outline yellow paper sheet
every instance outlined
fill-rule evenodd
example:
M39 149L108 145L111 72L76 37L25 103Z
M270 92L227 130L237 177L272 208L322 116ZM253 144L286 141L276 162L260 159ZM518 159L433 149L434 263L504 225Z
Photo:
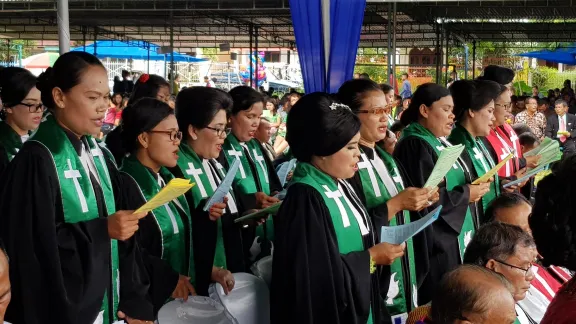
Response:
M179 197L184 194L193 187L196 183L190 183L190 180L184 179L175 178L170 181L163 189L145 204L135 211L135 213L143 212L147 213Z
M499 169L503 167L513 156L513 154L511 153L505 158L497 165L482 176L473 181L472 184L475 185L488 182L492 177L498 173Z

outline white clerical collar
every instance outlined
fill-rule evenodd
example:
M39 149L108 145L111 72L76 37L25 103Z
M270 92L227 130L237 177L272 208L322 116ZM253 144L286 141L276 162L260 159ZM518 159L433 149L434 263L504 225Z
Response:
M29 139L30 135L28 134L20 136L22 143L24 143Z

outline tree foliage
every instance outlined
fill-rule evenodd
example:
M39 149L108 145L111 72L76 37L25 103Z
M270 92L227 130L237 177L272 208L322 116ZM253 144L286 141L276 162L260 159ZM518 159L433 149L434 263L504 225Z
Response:
M21 48L22 52L22 58L26 58L32 54L32 49L35 45L35 42L30 40L10 40L9 44L8 46L8 42L4 42L0 43L0 61L5 62L11 61L13 62L17 62L19 57L18 49Z

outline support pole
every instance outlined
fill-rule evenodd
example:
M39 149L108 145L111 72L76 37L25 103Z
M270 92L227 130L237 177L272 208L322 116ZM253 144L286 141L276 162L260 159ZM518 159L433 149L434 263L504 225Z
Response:
M254 73L255 86L257 90L258 88L259 90L258 83L259 85L258 66L259 59L258 50L258 26L254 26L255 47L255 53L254 51L255 61L255 67L256 73Z
M440 85L440 76L441 70L440 72L441 57L441 53L440 55L441 49L441 42L440 35L441 37L440 26L437 22L436 25L436 78L435 82Z
M69 15L68 0L57 0L57 20L58 24L59 44L59 54L61 55L70 51L70 40L69 19Z
M321 0L321 10L322 24L323 38L325 67L324 84L324 90L327 91L329 86L329 82L328 78L329 74L330 59L331 43L331 15L330 0Z
M96 56L97 56L97 46L98 32L98 28L96 27L94 27L94 38L93 55Z
M252 61L251 63L251 58L253 50L253 29L254 29L252 24L250 24L249 27L249 53L248 57L249 71L249 86L253 88L253 75L254 71Z
M83 43L83 51L86 52L86 37L87 33L86 28L85 26L82 27Z
M17 66L22 67L22 59L23 45L18 45L18 55L19 65Z
M391 82L392 68L391 62L392 58L391 48L392 32L392 3L388 3L388 27L387 25L388 32L387 53L387 70L386 74L387 78L387 83L390 83L391 87L395 87L395 82Z
M445 77L444 81L445 81L443 86L445 86L446 85L448 81L448 77L449 73L448 74L449 64L449 31L447 30L445 31L446 45L445 64Z
M464 47L465 60L464 71L464 78L465 80L468 79L468 75L469 63L468 64L469 56L469 50L468 45L465 44Z
M393 4L393 30L392 43L393 41L392 48L392 71L393 81L391 86L393 87L394 91L395 94L398 90L396 86L397 82L396 83L397 78L396 71L396 37L397 15L397 4L395 1Z
M474 40L473 43L472 63L472 79L475 79L476 67L476 40Z
M150 50L151 46L149 42L147 48L147 73L150 74Z
M172 93L175 85L175 79L174 81L175 76L174 71L174 39L173 18L173 4L171 1L170 14L170 19L171 23L170 28L170 86L171 93Z

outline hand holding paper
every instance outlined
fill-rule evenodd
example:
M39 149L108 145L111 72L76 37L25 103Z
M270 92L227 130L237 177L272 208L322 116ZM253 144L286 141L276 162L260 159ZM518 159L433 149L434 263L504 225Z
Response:
M452 146L443 149L428 179L424 185L424 188L430 188L437 187L439 183L440 183L456 162L460 156L465 147L461 144L459 145Z
M387 227L389 226L383 226L381 232L381 242L384 242L392 244L399 244L403 243L418 233L438 219L443 206L439 206L427 215L419 220L403 225Z
M242 222L247 220L265 218L269 215L275 215L278 211L280 207L282 202L279 202L269 207L247 215L238 218L233 222L237 223Z
M489 182L491 178L497 174L500 168L501 168L514 156L512 152L510 154L494 167L482 176L478 178L474 181L471 183L474 185Z
M170 181L162 190L146 203L134 212L138 213L142 212L147 213L179 197L184 194L189 190L196 184L190 182L190 180L184 179L175 178Z
M224 199L228 194L232 185L235 176L239 169L240 163L240 159L235 159L229 170L223 180L217 188L213 194L207 201L203 209L204 211L208 211L214 204L224 202Z
M280 167L279 168L277 173L283 187L286 185L287 180L289 173L293 170L296 163L296 159L295 159L290 160L290 161L282 163Z

